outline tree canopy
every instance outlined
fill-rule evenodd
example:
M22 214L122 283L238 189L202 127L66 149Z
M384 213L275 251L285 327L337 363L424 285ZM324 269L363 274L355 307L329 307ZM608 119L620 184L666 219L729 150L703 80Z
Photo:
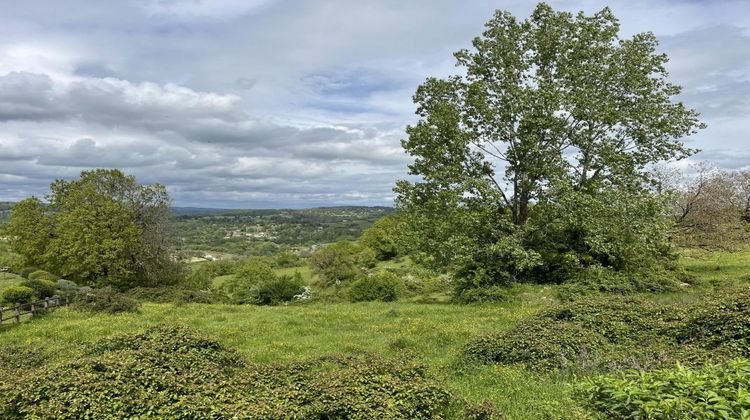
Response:
M443 78L428 78L413 95L419 121L407 129L408 138L401 143L414 160L409 173L420 178L415 182L400 181L396 188L398 206L412 217L423 249L429 250L437 262L461 267L472 272L490 270L489 277L512 277L542 263L541 255L529 241L528 229L549 228L555 220L534 220L534 207L557 206L567 194L584 194L594 200L608 190L622 192L617 198L650 207L649 193L655 179L649 170L653 163L686 157L694 153L679 140L703 127L696 112L675 99L681 88L667 81L666 55L657 52L658 41L652 33L639 33L625 40L619 36L619 22L607 7L591 16L556 11L541 2L528 19L522 21L507 12L497 11L482 35L473 40L473 50L461 50L454 55L464 74ZM571 245L562 243L558 252L565 252Z
M163 185L139 185L135 179L118 170L97 169L82 172L79 179L54 181L47 196L48 205L33 197L22 201L13 207L6 231L11 236L14 249L23 256L28 264L37 265L62 276L79 282L123 287L175 282L180 274L179 266L170 259L169 225L171 216L169 195Z

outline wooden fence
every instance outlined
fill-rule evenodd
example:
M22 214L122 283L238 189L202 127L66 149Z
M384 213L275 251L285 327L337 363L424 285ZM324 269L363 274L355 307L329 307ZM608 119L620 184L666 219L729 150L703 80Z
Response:
M39 301L21 304L16 304L12 307L4 307L0 306L0 326L4 322L13 320L16 323L20 323L21 317L27 315L34 316L54 309L61 306L66 306L70 303L68 297L52 296ZM10 316L6 316L6 314L10 314Z

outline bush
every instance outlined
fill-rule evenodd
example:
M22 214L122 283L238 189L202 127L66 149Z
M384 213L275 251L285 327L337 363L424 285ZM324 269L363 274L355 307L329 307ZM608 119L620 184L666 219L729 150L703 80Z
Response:
M67 296L69 297L74 295L78 292L80 288L77 283L64 279L60 279L55 283L56 293L62 296Z
M691 311L691 317L677 335L678 341L682 343L696 345L705 349L732 357L750 357L750 288L739 288L719 292L712 294Z
M369 248L346 241L341 241L316 250L310 257L309 262L315 273L319 275L326 284L335 284L351 280L362 274L364 269L373 267L376 262L376 258L375 251Z
M472 340L464 350L465 356L471 360L487 363L522 364L534 369L547 371L562 370L582 370L599 361L591 358L597 358L605 344L605 340L599 335L587 330L579 325L567 323L557 323L551 319L535 320L531 322L522 322L506 334L488 334Z
M31 266L26 266L28 267L24 267L18 271L18 274L23 277L28 279L30 274L41 270L37 267Z
M237 268L235 276L227 280L221 285L220 290L224 293L235 303L241 304L246 303L255 303L257 287L262 283L275 281L277 277L271 266L262 259L256 258L252 258Z
M278 277L262 281L258 284L252 293L255 304L264 305L276 305L283 302L287 302L293 300L295 296L302 294L304 291L304 282L299 272L296 272L294 276L283 275Z
M125 294L139 301L145 302L166 303L175 303L179 304L186 303L201 303L205 304L224 303L228 303L228 298L224 295L215 291L198 290L181 288L172 286L167 286L163 287L156 287L152 288L138 287L130 290Z
M352 283L349 289L349 294L350 300L354 302L367 301L381 301L388 302L397 300L400 292L403 287L403 283L397 275L387 271L382 271L373 275L360 277Z
M29 280L25 280L20 284L33 290L34 290L34 297L41 299L54 296L56 291L56 283L50 280L34 279Z
M454 300L460 303L488 303L509 301L510 295L507 287L495 286L483 286L485 287L471 288L466 288L460 291L456 291L454 295Z
M635 298L597 297L583 302L570 303L553 308L522 321L508 331L497 333L490 333L472 340L464 350L465 358L486 363L523 364L534 369L546 371L565 370L582 371L620 369L624 367L660 367L667 363L672 363L680 352L674 340L677 329L684 322L685 310L673 306L661 305Z
M74 309L92 312L99 312L112 314L126 312L137 312L140 306L140 302L122 293L120 293L109 287L94 289L86 293L82 293L76 296L72 305Z
M281 268L285 268L300 267L305 265L305 261L296 253L291 251L281 251L275 258L274 262L276 267Z
M629 372L610 377L598 377L587 380L578 391L578 395L589 409L610 418L684 419L691 418L746 418L750 412L750 395L747 390L750 389L750 363L746 360L737 360L721 365L712 365L696 371L678 366L674 369L661 370L650 372Z
M61 364L48 364L36 369L26 369L13 385L0 394L0 417L7 418L313 418L321 419L356 418L444 418L452 403L461 403L427 377L425 368L406 359L385 360L378 357L328 357L289 364L247 364L234 351L187 328L176 326L159 326L138 334L116 336L93 345L87 356Z
M0 297L0 301L5 305L12 305L18 303L27 303L32 301L35 295L35 291L29 287L17 285L18 286L11 286L4 289Z
M30 280L44 280L53 281L53 282L59 279L59 277L53 274L43 270L38 270L33 272L32 272L26 277Z
M658 267L647 267L632 273L617 271L611 268L593 265L573 274L557 290L559 297L563 300L574 300L597 293L633 294L638 292L661 293L678 290L680 283L689 279L686 274L676 269L669 270Z

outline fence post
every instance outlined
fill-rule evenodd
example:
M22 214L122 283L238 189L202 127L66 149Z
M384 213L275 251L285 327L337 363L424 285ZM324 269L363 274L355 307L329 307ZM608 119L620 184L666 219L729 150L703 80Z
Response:
M15 305L15 321L16 323L20 323L20 305L21 304L17 303Z
M3 314L4 308L1 304L0 307L0 325L2 325L3 319Z
M45 313L49 308L49 297L45 297L44 302L43 302Z
M32 316L36 315L35 304L32 300L30 310Z

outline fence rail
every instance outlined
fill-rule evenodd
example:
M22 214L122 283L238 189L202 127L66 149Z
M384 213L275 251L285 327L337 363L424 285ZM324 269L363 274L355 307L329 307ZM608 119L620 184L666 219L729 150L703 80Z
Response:
M4 322L13 320L16 323L20 323L22 316L29 315L34 316L54 309L61 306L66 306L70 303L68 297L53 296L34 302L25 303L21 304L17 303L12 307L4 307L0 306L0 326ZM6 317L6 314L10 314L11 315Z

